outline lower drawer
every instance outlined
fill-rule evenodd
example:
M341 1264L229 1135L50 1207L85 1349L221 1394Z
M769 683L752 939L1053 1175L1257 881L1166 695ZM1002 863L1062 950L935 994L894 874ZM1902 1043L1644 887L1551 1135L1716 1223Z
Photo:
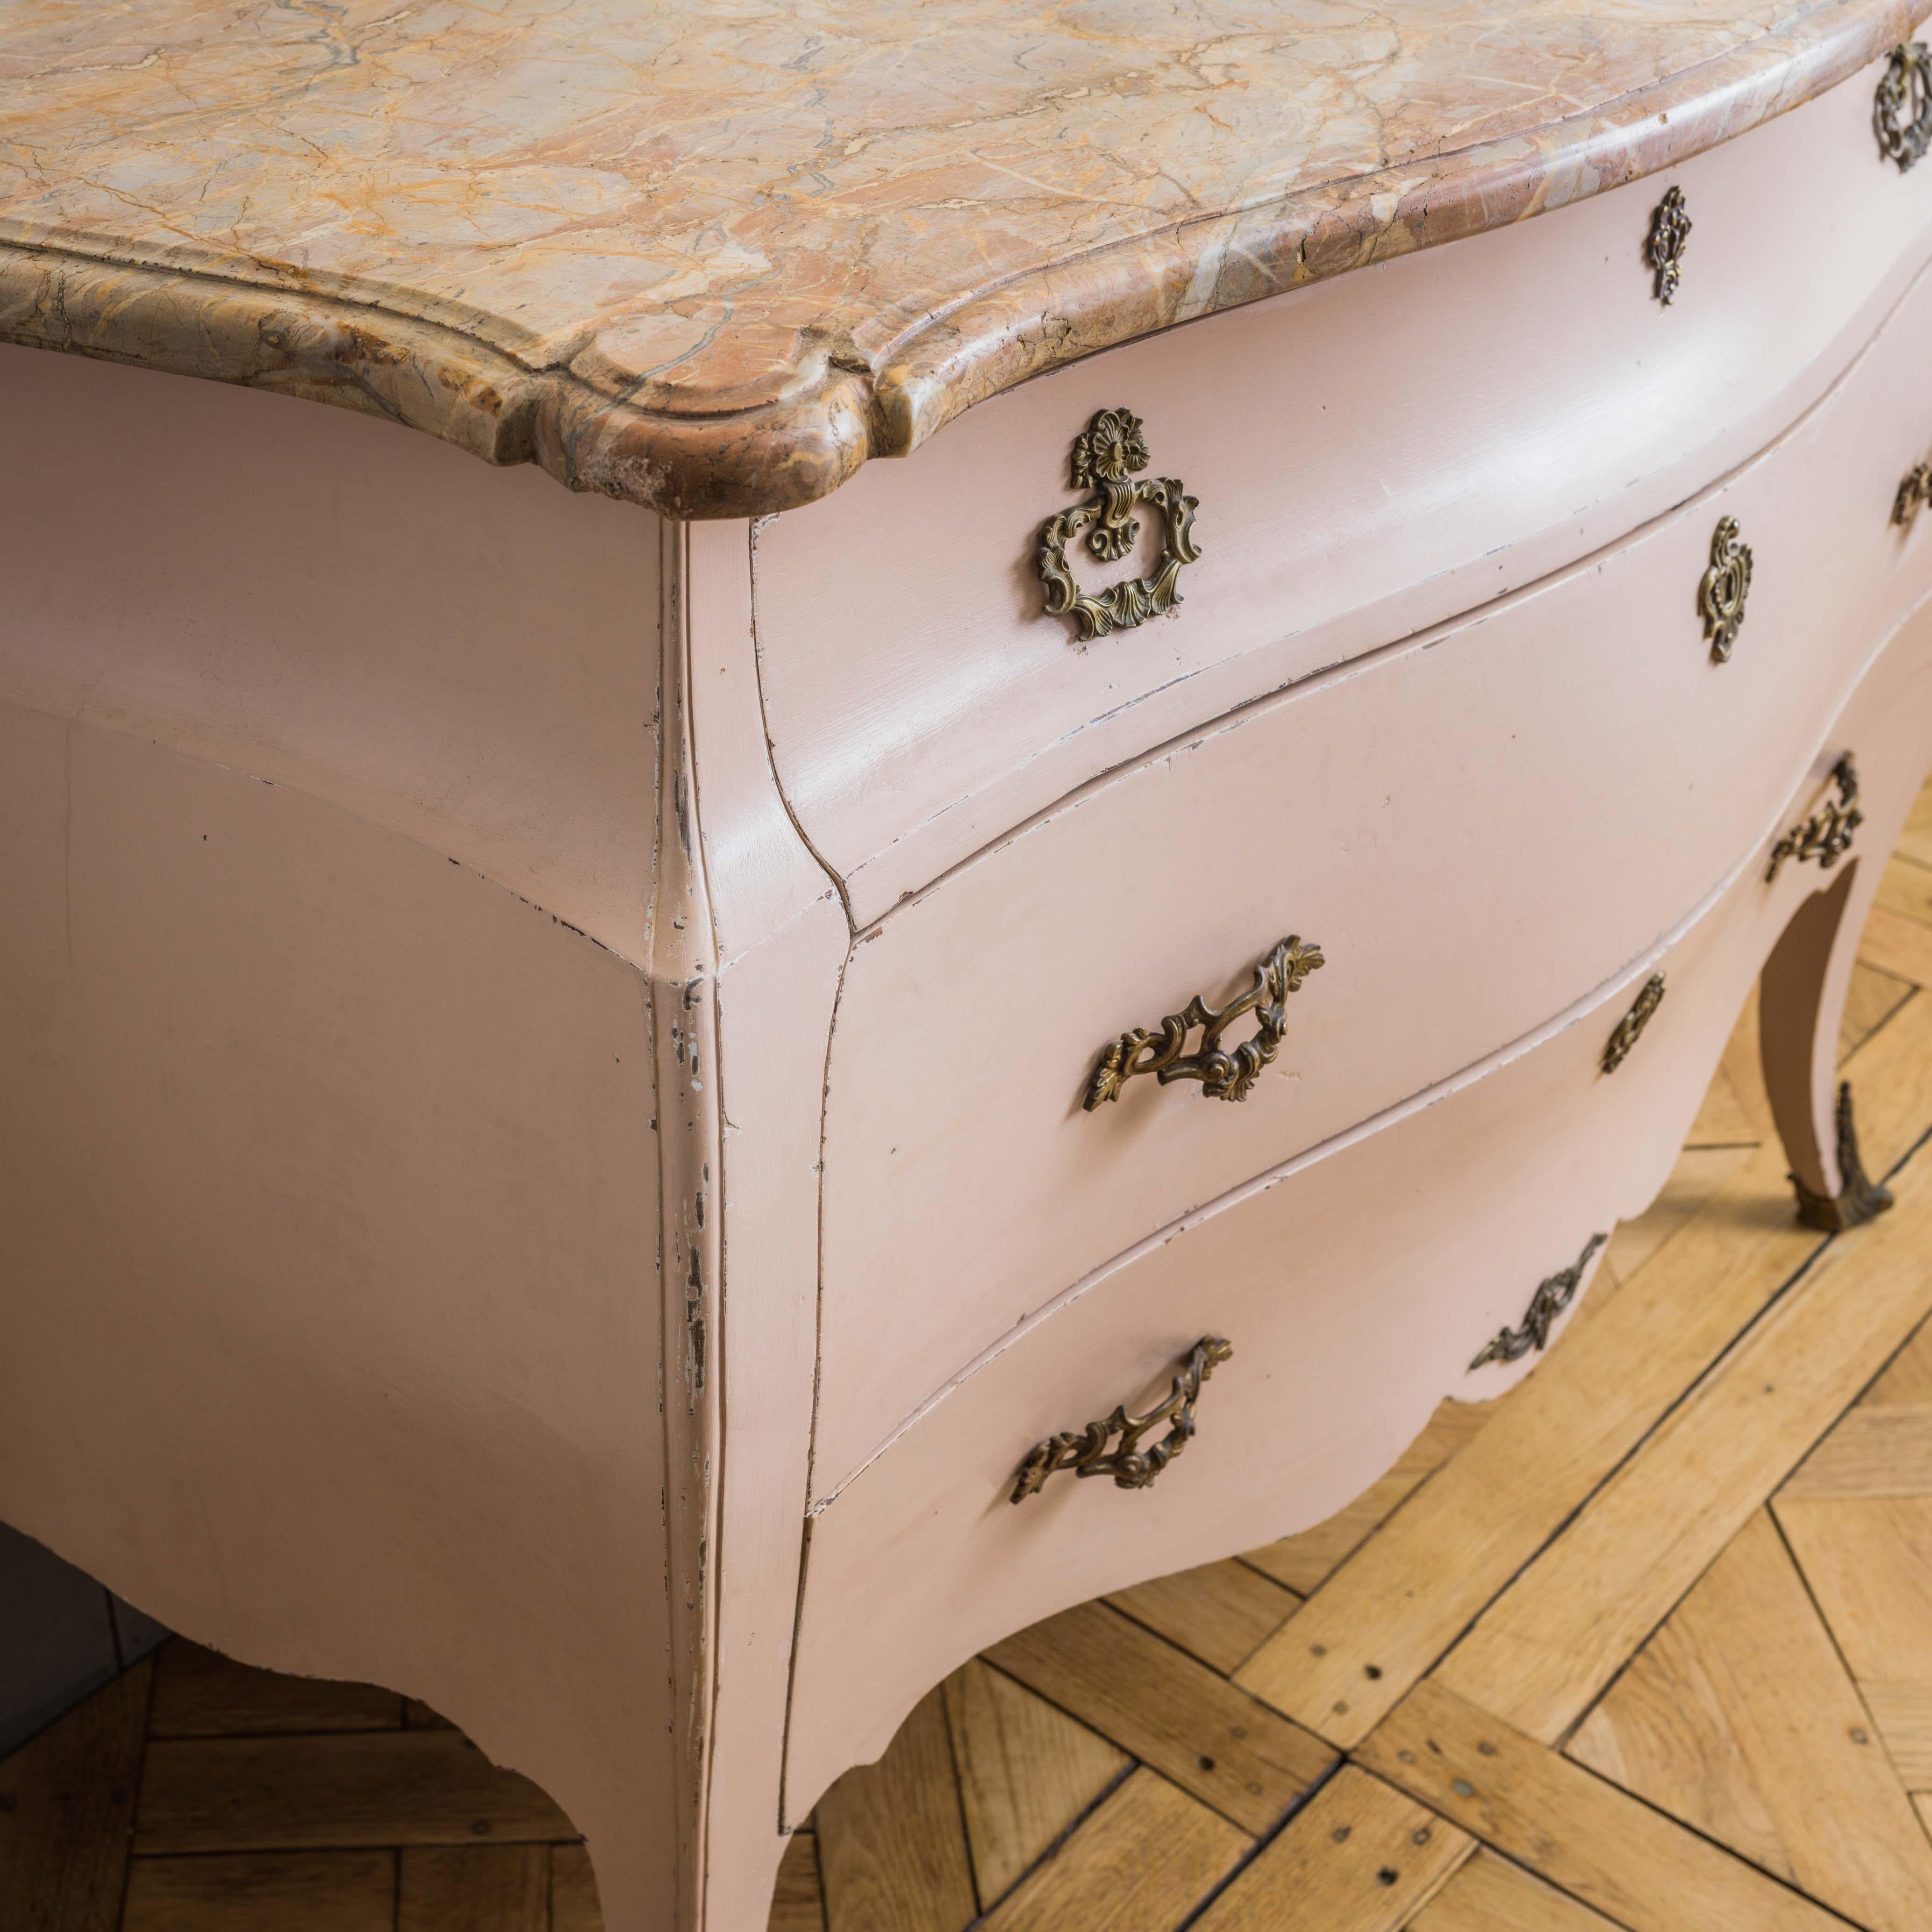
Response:
M1126 1253L969 1372L813 1514L798 1634L787 1778L788 1815L800 1817L831 1777L880 1749L916 1696L974 1651L1068 1604L1298 1530L1330 1514L1389 1467L1443 1396L1491 1396L1537 1359L1471 1366L1500 1328L1521 1324L1537 1286L1649 1202L1667 1174L1756 970L1805 896L1844 874L1792 861L1767 882L1764 851L1752 850L1725 886L1664 946L1538 1033L1362 1131L1258 1178ZM1191 1346L1202 1336L1227 1336L1234 1352L1201 1390L1196 1438L1152 1486L1132 1492L1062 1472L1016 1504L1015 1476L1033 1444L1160 1399ZM1869 864L1871 842L1895 831L1932 747L1932 614L1906 626L1826 742L1858 749L1871 818L1850 862ZM1668 990L1619 1067L1604 1072L1606 1043L1655 972ZM1821 793L1822 758L1785 808L1799 820Z

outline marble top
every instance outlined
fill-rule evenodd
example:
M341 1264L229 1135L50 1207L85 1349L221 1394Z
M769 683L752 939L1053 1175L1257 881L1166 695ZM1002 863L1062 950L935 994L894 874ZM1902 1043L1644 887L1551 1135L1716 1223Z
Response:
M1908 35L1932 0L8 0L0 44L0 338L273 388L392 416L499 461L538 460L562 479L686 515L736 515L788 508L834 488L869 456L906 452L964 406L1063 361L1216 310L1554 207L1680 160L1810 98Z

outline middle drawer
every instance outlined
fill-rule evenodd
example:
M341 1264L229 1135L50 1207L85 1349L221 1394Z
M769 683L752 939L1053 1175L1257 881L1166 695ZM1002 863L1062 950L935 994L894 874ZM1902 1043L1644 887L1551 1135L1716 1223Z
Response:
M1768 833L1856 671L1932 576L1924 540L1890 521L1899 479L1932 442L1932 385L1914 380L1917 338L1932 320L1932 282L1922 279L1830 397L1750 466L1613 550L1470 616L1244 710L1086 789L890 915L854 947L836 1018L826 1105L820 1374L814 1497L836 1490L922 1400L1011 1328L1110 1257L1226 1190L1480 1060L1603 983ZM1132 1079L1116 1102L1084 1112L1081 1100L1100 1052L1124 1030L1246 990L1255 964L1289 933L1320 944L1327 961L1286 1003L1286 1042L1242 1104L1204 1099L1200 1084ZM1743 624L1727 661L1718 661L1698 604L1721 518L1754 552Z

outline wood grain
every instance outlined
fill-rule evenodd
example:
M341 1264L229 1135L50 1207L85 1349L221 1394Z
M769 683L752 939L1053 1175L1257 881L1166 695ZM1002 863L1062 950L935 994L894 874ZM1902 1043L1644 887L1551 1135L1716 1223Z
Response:
M814 1814L827 1921L836 1932L959 1932L978 1912L941 1690L934 1689L915 1708L878 1762L847 1772L820 1798Z
M1862 1405L1846 1414L1790 1476L1779 1492L1782 1500L1932 1495L1932 1402Z
M986 1653L988 1659L1250 1833L1265 1831L1332 1766L1336 1754L1321 1742L1178 1650L1102 1604L1084 1604L1007 1639Z
M1198 1921L1199 1932L1396 1932L1470 1852L1474 1840L1384 1782L1352 1766L1344 1766L1232 1882Z
M550 1850L543 1844L455 1846L412 1846L400 1851L396 1932L549 1932Z
M1694 1589L1617 1682L1569 1748L1569 1755L1876 1932L1915 1932L1932 1923L1932 1851L1873 1730L1872 1723L1770 1517L1761 1510L1731 1542Z
M603 1932L603 1920L592 1868L587 1850L581 1844L553 1846L550 1852L550 1932Z
M1324 1522L1298 1534L1245 1553L1242 1560L1283 1586L1304 1595L1316 1589L1429 1478L1476 1435L1496 1406L1492 1402L1469 1403L1445 1400L1395 1465L1358 1498Z
M1932 1681L1869 1679L1860 1682L1859 1688L1900 1781L1907 1790L1918 1794L1932 1791Z
M976 1659L946 1681L945 1700L977 1892L987 1906L1000 1899L1040 1856L1130 1768L1131 1760L1112 1744L1010 1677Z
M1780 1150L1756 1152L1697 1216L1576 1334L1559 1341L1538 1370L1508 1394L1476 1438L1430 1481L1424 1506L1403 1510L1298 1612L1236 1676L1254 1694L1341 1746L1358 1744L1630 1451L1664 1411L1820 1246L1820 1238L1793 1226ZM1874 1044L1880 1048L1898 1029L1887 1027Z
M1107 1932L1171 1932L1246 1855L1252 1841L1216 1812L1144 1767L1132 1772L1055 1856L1036 1868L981 1924L978 1932L1072 1932L1074 1928L1104 1924ZM846 1932L835 1917L832 1932Z
M238 1664L202 1646L176 1637L158 1652L150 1735L157 1738L394 1729L404 1724L404 1700L398 1694L373 1686L287 1676Z
M1886 1497L1811 1501L1779 1497L1774 1508L1804 1575L1855 1678L1859 1681L1932 1684L1932 1498Z
M1839 1059L1846 1059L1895 1012L1916 989L1913 982L1882 970L1862 956L1854 964L1841 1021L1838 1046Z
M576 1835L568 1818L532 1781L494 1766L458 1731L430 1730L310 1736L158 1741L149 1745L142 1776L135 1844L137 1852L214 1852L388 1844L398 1846L566 1840Z
M152 1678L152 1659L118 1676L0 1762L0 1925L31 1932L116 1932L127 1870Z
M1411 1932L1616 1932L1611 1921L1484 1846L1466 1862L1411 1923Z
M1218 1672L1230 1674L1291 1615L1300 1600L1296 1594L1248 1564L1229 1559L1159 1578L1116 1593L1104 1600Z
M1876 904L1899 916L1922 926L1932 926L1932 870L1904 855L1895 855L1888 862L1876 895Z
M1738 1173L1756 1144L1688 1148L1680 1154L1662 1191L1642 1215L1617 1225L1606 1250L1604 1263L1619 1284L1652 1259L1671 1238L1684 1227ZM1570 1325L1579 1328L1600 1309L1607 1298L1601 1283L1594 1283Z
M397 1852L386 1848L358 1850L136 1858L130 1870L122 1932L392 1932L397 1922ZM496 1932L496 1922L481 1918L461 1932ZM66 1932L56 1924L46 1932Z
M1682 1932L1691 1927L1745 1932L1844 1932L1842 1921L1758 1870L1540 1743L1468 1704L1432 1678L1420 1683L1363 1746L1361 1761L1446 1818L1634 1932Z
M1859 958L1896 978L1922 988L1932 984L1932 928L1902 915L1883 904L1874 904L1860 937Z
M1484 1615L1441 1668L1442 1681L1468 1700L1549 1742L1576 1721L1616 1672L1932 1306L1932 1282L1921 1256L1932 1226L1932 1163L1907 1167L1895 1184L1898 1206L1849 1241L1837 1242L1608 1482L1590 1506Z
M768 1922L767 1932L826 1932L826 1916L818 1859L817 1836L810 1828L793 1833L782 1858Z

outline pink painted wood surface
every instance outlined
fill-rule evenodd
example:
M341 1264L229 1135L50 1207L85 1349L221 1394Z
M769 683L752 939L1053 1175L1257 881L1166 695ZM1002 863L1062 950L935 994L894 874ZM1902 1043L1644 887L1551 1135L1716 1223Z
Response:
M1834 393L1764 457L1626 544L1484 611L1226 719L1072 799L886 920L854 950L836 1021L826 1118L821 1382L814 1497L830 1494L945 1379L1090 1268L1251 1173L1282 1160L1497 1050L1647 948L1748 843L1767 834L1868 650L1932 578L1932 549L1888 521L1898 478L1932 442L1932 388L1912 407L1932 290L1923 279ZM1098 1050L1123 1030L1244 988L1252 964L1287 933L1320 942L1328 961L1292 998L1282 1055L1238 1106L1143 1079L1092 1115L1078 1102ZM1730 662L1714 663L1695 607L1715 524L1735 517L1756 556L1745 625Z
M428 438L281 398L0 345L0 405L8 447L0 485L9 620L0 631L0 698L138 736L320 796L472 866L638 964L646 959L653 835L658 576L656 520L628 506L566 496L532 471L495 473Z
M1765 444L1840 373L1926 255L1932 169L1901 176L1877 160L1868 75L1671 172L1526 224L1415 255L1126 346L981 405L905 461L870 466L830 499L760 526L758 621L766 702L778 772L804 832L848 882L861 925L1083 782L1238 704L1535 579L1675 505ZM1066 504L1070 445L1096 409L1125 406L1144 418L1156 475L1179 476L1199 499L1202 561L1184 572L1178 613L1079 650L1066 622L1043 616L1033 556L1041 523ZM1694 225L1679 296L1665 309L1640 254L1656 200L1672 182L1685 188Z
M1538 1281L1574 1260L1589 1237L1642 1210L1664 1178L1758 966L1796 908L1832 879L1808 865L1767 886L1754 844L1688 925L1554 1024L1366 1132L1244 1186L1113 1263L980 1366L814 1516L792 1706L787 1804L799 1817L845 1766L877 1754L919 1694L968 1655L1015 1628L1090 1597L1306 1526L1332 1513L1385 1468L1444 1395L1484 1398L1532 1366L1466 1367L1500 1325L1519 1322ZM1164 1389L1176 1358L1208 1333L1230 1337L1237 1352L1203 1390L1196 1440L1151 1490L1132 1493L1062 1474L1023 1504L1008 1502L1015 1468L1034 1441ZM1899 634L1827 734L1828 745L1854 744L1874 778L1851 916L1854 932L1932 752L1932 614L1920 614ZM1668 974L1669 994L1623 1066L1607 1077L1599 1066L1606 1038L1652 970Z
M616 1925L668 1927L674 1810L665 1622L663 1436L657 1402L656 1142L649 986L634 968L464 866L328 802L117 732L0 704L0 1172L6 1176L0 1388L0 1514L166 1622L248 1661L310 1674L376 1681L428 1700L494 1756L536 1778L589 1833Z

